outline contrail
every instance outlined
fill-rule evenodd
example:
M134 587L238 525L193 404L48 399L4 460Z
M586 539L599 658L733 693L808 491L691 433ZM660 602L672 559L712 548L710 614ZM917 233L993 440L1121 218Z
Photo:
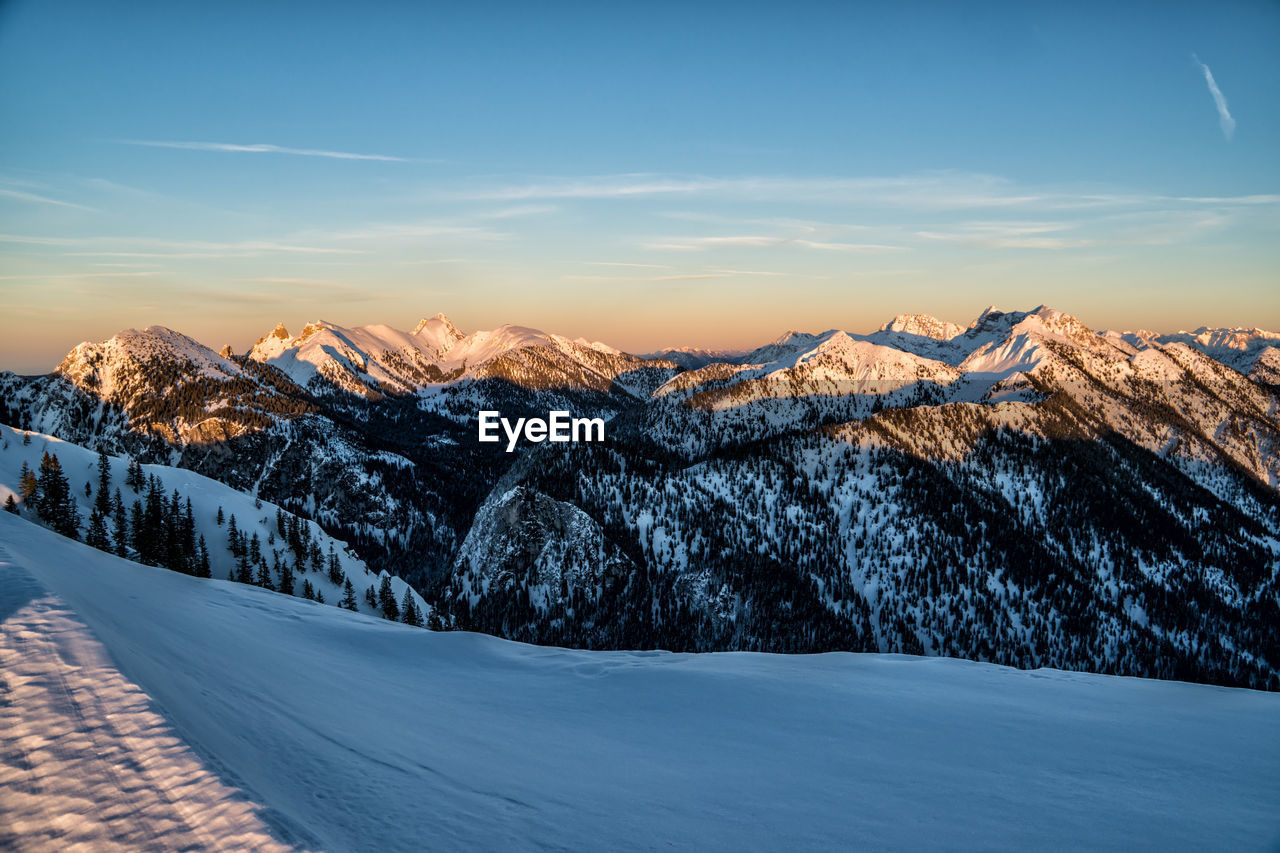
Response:
M1235 120L1231 115L1225 97L1217 85L1210 68L1193 53L1193 58L1202 70L1210 92L1215 102L1219 115L1221 129L1228 142L1232 139L1236 124Z

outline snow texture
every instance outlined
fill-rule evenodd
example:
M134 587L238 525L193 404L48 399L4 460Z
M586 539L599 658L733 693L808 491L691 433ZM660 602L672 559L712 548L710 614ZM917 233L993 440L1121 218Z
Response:
M12 833L0 842L21 849L167 849L270 849L264 831L284 845L324 850L915 849L1266 850L1280 843L1280 696L1253 691L899 656L832 654L812 656L590 652L527 646L480 635L423 631L223 581L197 579L106 555L0 512L0 659L6 699L0 731L0 825Z

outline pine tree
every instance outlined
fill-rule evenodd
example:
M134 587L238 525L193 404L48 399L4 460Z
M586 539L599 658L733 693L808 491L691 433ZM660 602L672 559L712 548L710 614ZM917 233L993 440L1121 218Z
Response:
M142 499L139 519L132 526L139 561L149 565L161 565L165 562L167 548L166 501L159 479L152 475L144 484L146 492Z
M328 576L331 583L338 585L342 583L344 576L339 559L334 551L332 543L330 545L328 559Z
M73 539L78 539L79 517L68 483L57 456L46 452L43 456L40 469L40 495L37 509L42 519L47 522L54 531Z
M419 610L413 596L412 590L406 584L406 590L401 605L401 621L406 624L418 627L422 627L423 621Z
M356 599L355 599L353 586L349 578L345 579L343 599L342 597L339 606L343 608L354 612L358 610Z
M94 509L105 518L111 516L112 510L110 477L111 471L110 459L104 452L100 451L98 457L98 490L95 499Z
M130 458L126 472L125 485L133 490L137 495L145 484L145 476L140 464L136 459Z
M105 516L96 505L90 513L89 526L85 541L89 546L102 551L110 551L111 545L108 534Z
M220 504L217 511L216 520L217 526L222 526L224 522L224 514L223 509Z
M193 508L190 498L186 498L184 511L181 523L181 541L182 547L189 558L196 556L196 529Z
M9 494L6 498L5 505L5 510L13 514L18 514L18 508L15 500L13 494Z
M259 565L256 581L256 585L262 588L274 591L275 588L273 584L265 561L261 561Z
M280 561L278 555L276 557L277 570L280 577L280 592L289 595L294 595L295 581L293 569L289 566L287 561Z
M253 584L252 568L248 560L247 553L242 551L237 559L236 570L234 580L240 583L247 584Z
M198 559L196 573L197 577L207 578L211 578L211 567L208 549L206 545L205 538L201 535L198 541Z
M321 604L325 604L325 599L321 590L317 589L316 592L316 601Z
M378 592L378 603L384 618L393 621L399 621L399 608L394 596L389 575L383 575Z
M130 507L129 514L128 527L131 535L129 543L135 551L140 553L140 546L143 536L142 532L145 521L141 503L139 500L135 500Z
M376 591L374 586L370 585L366 590L365 595L365 599L368 605L376 609L378 606L378 600Z
M187 548L184 537L181 497L176 488L166 506L165 526L164 565L172 570L189 574L193 573L189 564L194 548Z
M24 460L21 467L19 477L19 493L23 502L34 502L38 503L39 487L39 482L37 476L30 469L26 461Z
M114 552L119 556L126 556L128 544L128 519L120 490L116 489L113 501L113 523L112 534L114 545Z
M303 590L303 597L308 600L315 600L315 589L309 578L304 578L302 590Z

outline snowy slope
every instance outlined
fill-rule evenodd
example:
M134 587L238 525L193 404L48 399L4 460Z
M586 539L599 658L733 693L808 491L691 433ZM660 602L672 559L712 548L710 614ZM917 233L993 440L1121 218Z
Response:
M100 848L132 830L130 849L227 849L237 841L258 847L266 830L285 843L322 850L877 849L1272 849L1280 839L1280 696L1249 691L1039 670L1028 672L945 659L839 654L797 657L744 654L595 653L526 646L479 635L420 631L221 581L203 581L106 556L0 512L0 660L24 702L6 706L0 734L0 826L21 826L2 840L21 849L54 849L73 836ZM61 776L76 766L99 775ZM14 650L39 651L19 663Z
M160 465L142 465L145 475L159 477L167 497L176 489L183 499L191 499L198 537L203 534L209 549L212 577L226 579L236 563L227 547L229 518L236 516L238 528L248 537L258 534L264 554L270 556L273 548L289 560L288 546L277 538L276 505L252 497L192 471ZM82 539L95 497L85 495L85 483L95 490L98 485L97 454L71 443L37 433L25 433L0 424L0 504L12 493L17 499L19 474L24 461L32 472L38 472L44 452L57 455L80 511ZM303 519L304 529L309 537L317 541L326 558L331 547L338 556L343 573L352 582L361 611L376 612L362 597L367 587L379 585L382 573L373 572L340 541L330 536L316 522ZM304 579L310 581L327 603L336 606L342 598L344 589L331 583L324 572L301 572L296 579L299 590ZM128 459L111 456L111 490L120 489L126 506L141 497L125 485ZM391 582L398 603L408 587L403 580L392 575ZM420 608L430 611L416 591L413 597ZM221 507L227 524L219 525L215 519ZM20 507L26 517L35 518L34 508ZM280 577L273 573L272 580L278 586ZM31 442L23 443L28 434Z

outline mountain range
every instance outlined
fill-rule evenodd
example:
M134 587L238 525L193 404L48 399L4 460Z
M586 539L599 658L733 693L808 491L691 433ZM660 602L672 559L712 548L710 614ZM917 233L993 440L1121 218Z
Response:
M76 346L49 376L0 375L0 421L94 450L193 471L315 523L370 567L414 585L439 627L469 628L536 643L619 649L914 652L1033 667L1043 666L1280 689L1280 334L1254 329L1201 329L1173 334L1090 329L1070 315L1043 306L1030 311L986 310L965 327L920 314L899 315L871 334L791 331L747 354L674 349L639 357L599 343L513 326L466 334L440 314L407 331L312 322L295 335L279 324L245 353L213 349L175 331L155 326ZM475 441L478 410L541 416L552 408L609 419L602 444L530 445L512 455Z

